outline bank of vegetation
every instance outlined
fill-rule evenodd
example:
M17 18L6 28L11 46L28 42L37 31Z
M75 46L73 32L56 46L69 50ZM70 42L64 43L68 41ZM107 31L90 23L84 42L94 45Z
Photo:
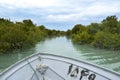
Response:
M34 24L31 20L24 20L21 22L13 22L10 20L2 18L0 18L0 52L2 52L11 51L17 49L21 49L29 46L33 46L38 42L50 37L63 36L65 35L65 33L64 31L54 30L47 29L44 25L38 26ZM74 43L81 44L87 44L91 45L95 47L107 49L120 50L120 22L117 18L116 16L108 16L107 18L103 20L99 23L91 23L91 24L86 26L81 24L76 24L73 28L72 30L67 30L66 32L66 36L71 38Z
M21 22L13 22L7 19L1 18L0 19L0 52L4 52L13 50L17 49L21 49L26 47L36 45L34 44L42 40L43 40L48 37L59 36L64 34L64 32L63 31L59 31L55 30L46 29L45 26L41 25L42 26L37 26L30 20L24 20Z
M91 23L91 24L86 26L81 24L78 24L74 26L72 30L68 30L66 33L67 36L71 37L72 41L78 44L89 44L96 47L100 48L109 49L116 50L120 50L120 22L117 18L116 16L108 16L107 18L103 20L99 23Z

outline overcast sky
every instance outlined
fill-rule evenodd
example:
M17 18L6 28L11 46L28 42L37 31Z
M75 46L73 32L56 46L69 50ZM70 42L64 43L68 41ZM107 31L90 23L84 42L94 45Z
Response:
M21 21L25 19L31 19L35 24L40 25L44 25L48 28L50 29L54 29L65 30L70 29L76 24L80 24L87 25L91 23L92 22L99 22L108 16L112 15L116 15L120 20L120 0L0 0L0 17L3 18L11 19L13 21Z

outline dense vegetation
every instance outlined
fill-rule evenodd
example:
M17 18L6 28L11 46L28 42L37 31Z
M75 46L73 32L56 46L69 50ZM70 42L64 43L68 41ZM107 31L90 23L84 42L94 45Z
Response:
M0 52L4 52L13 50L18 49L24 48L30 46L35 45L36 42L43 40L48 37L59 36L59 35L63 35L64 33L63 31L59 31L46 29L43 25L39 26L37 26L34 24L33 23L31 20L24 20L21 22L15 22L15 23L7 19L0 18Z
M54 30L50 30L45 28L45 26L41 25L42 26L37 26L30 20L24 20L21 22L13 22L7 19L1 18L0 19L0 52L4 52L13 50L18 49L24 48L26 47L36 45L34 44L40 41L45 39L46 38L51 37L64 35L65 33L64 31ZM78 24L74 26L72 30L70 30L66 31L66 35L70 37L71 38L73 42L80 44L89 44L96 47L103 48L107 49L120 50L120 20L119 22L116 16L109 16L100 23L91 23L91 24L86 26L81 24Z
M91 23L91 24L86 26L79 24L75 25L73 29L72 30L68 30L66 33L67 36L71 37L73 42L81 44L88 44L92 45L96 47L103 48L107 49L120 50L120 20L119 22L116 16L108 16L107 18L102 21L100 22L102 23Z

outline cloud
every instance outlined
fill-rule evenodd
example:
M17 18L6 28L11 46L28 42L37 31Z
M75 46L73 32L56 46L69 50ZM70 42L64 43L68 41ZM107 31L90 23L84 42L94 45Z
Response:
M64 0L28 0L0 0L0 17L10 18L10 19L19 21L20 20L27 19L31 19L35 21L35 23L40 24L44 24L48 26L49 24L50 26L52 25L56 26L60 24L71 25L79 23L84 24L88 24L92 22L99 22L104 18L111 15L118 15L116 16L120 17L119 12L120 14L120 0L86 0L68 0L70 1Z
M120 1L116 2L111 2L110 4L107 2L101 2L103 1L99 2L101 1L95 2L93 2L93 0L92 1L93 3L88 4L90 5L86 5L80 6L80 4L76 6L76 5L73 7L69 6L71 7L67 7L63 9L62 7L63 10L59 9L58 12L62 14L51 14L47 15L46 20L51 21L51 20L59 22L58 21L62 22L61 21L65 22L66 21L76 21L80 19L83 19L84 20L88 17L93 17L102 16L106 16L113 15L120 12L119 10L120 8L119 9L120 3L119 5ZM72 4L71 2L70 6ZM55 10L57 10L56 8ZM65 13L67 14L64 14Z
M55 6L56 4L56 0L28 0L30 1L26 0L1 0L0 3L1 4L12 5L12 6L25 8L30 7L28 8L33 7L44 7Z

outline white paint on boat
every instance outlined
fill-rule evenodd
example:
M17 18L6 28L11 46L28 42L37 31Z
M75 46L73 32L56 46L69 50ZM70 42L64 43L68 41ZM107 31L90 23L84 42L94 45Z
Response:
M0 74L0 80L80 80L80 77L82 78L81 79L82 80L120 80L120 74L109 70L95 65L84 61L76 60L71 58L55 55L51 54L39 53L28 57L16 63L10 67ZM72 63L73 65L73 66L71 70L70 74L68 74L69 67ZM44 71L44 67L40 69L41 65L43 65L47 66ZM75 72L75 69L78 68L78 73ZM44 74L41 74L42 71L41 71L43 68ZM72 74L75 74L75 76L71 77ZM89 72L85 73L86 69ZM87 75L84 75L83 74L84 73L85 74ZM81 75L82 75L84 76L81 77ZM82 74L82 70L83 72Z

